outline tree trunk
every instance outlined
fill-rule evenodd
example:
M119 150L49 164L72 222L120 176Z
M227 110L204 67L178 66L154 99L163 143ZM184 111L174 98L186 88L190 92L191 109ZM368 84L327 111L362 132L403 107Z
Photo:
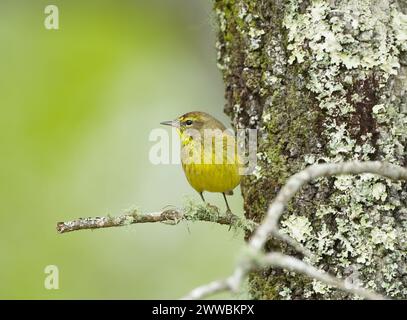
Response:
M313 163L338 162L352 159L385 161L407 167L407 1L367 0L316 1L284 0L215 0L215 9L219 26L217 46L219 67L222 71L226 88L226 112L231 118L235 128L257 128L259 132L257 166L253 175L245 176L241 185L246 218L261 221L270 202L289 176ZM357 176L342 176L320 179L305 187L290 204L281 221L282 229L315 253L317 260L308 262L334 274L391 297L407 298L407 184L366 174ZM253 299L339 299L354 298L345 293L294 273L270 269L251 273L249 280L249 291ZM296 255L292 248L273 240L266 246Z

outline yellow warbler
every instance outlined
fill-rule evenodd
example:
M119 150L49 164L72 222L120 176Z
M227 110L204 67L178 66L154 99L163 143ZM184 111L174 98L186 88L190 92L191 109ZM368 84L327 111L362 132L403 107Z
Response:
M239 170L240 166L240 159L238 155L235 137L228 131L222 123L207 113L201 112L190 112L181 116L174 120L162 122L161 124L175 127L180 136L181 142L181 163L187 179L189 183L200 195L204 202L203 191L222 193L229 213L230 209L226 198L226 194L230 195L233 194L233 189L239 184L240 180Z

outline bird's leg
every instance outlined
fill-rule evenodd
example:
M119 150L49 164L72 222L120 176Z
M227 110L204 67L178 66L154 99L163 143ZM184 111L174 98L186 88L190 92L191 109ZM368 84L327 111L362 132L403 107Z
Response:
M230 208L228 204L228 202L226 196L224 192L222 192L226 205L227 209L227 213L232 213Z
M204 200L203 192L199 192L201 198L204 203L206 203L205 198Z
M226 196L224 192L222 193L226 204L227 209L226 213L227 217L229 214L230 218L229 230L229 232L231 228L233 223L233 217L232 219L233 215L232 212L228 204Z

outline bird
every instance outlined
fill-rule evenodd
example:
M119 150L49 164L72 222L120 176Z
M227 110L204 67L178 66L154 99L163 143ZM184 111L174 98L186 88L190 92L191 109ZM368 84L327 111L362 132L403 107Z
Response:
M181 144L181 161L182 167L188 182L199 194L203 202L206 203L203 192L211 192L222 193L226 206L227 212L232 213L225 195L233 195L233 189L239 185L241 178L239 171L241 165L241 161L237 151L236 140L234 136L219 120L207 113L198 111L192 111L184 114L173 120L161 122L160 124L174 127L180 136Z

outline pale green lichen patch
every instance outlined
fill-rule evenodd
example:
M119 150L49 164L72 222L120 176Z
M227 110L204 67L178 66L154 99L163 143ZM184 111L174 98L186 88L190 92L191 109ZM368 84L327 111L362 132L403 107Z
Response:
M375 227L372 231L371 234L371 238L373 243L378 244L383 244L383 245L385 249L394 250L395 248L394 246L397 239L396 232L393 228L389 228L389 224L384 226L384 228ZM385 228L389 230L383 229Z
M372 187L372 195L373 199L378 200L385 201L387 197L386 188L386 186L382 183L375 183Z
M210 205L206 203L198 203L190 199L186 199L186 200L183 206L182 211L184 215L187 220L196 221L203 220L212 221L216 221L216 219L220 214L219 208Z
M279 294L282 298L287 300L291 299L291 295L292 291L290 288L286 287L284 288L282 288L280 292L279 293Z
M312 228L310 223L307 217L299 216L295 216L291 215L290 217L282 222L283 230L295 239L300 242L304 242L308 238L310 237L312 232Z
M235 230L252 231L256 225L252 221L248 220L243 217L242 218L236 215L230 215L226 212L221 212L221 210L217 207L208 203L199 203L187 198L181 210L182 214L183 212L182 220L193 221L213 221L211 222L224 221L222 224L226 224Z
M313 280L312 285L314 291L318 294L324 294L329 293L329 292L331 289L331 287L319 281L315 280Z
M290 13L284 18L284 24L289 31L288 35L290 55L289 63L296 61L300 63L307 59L320 63L337 65L352 69L361 67L367 69L378 67L388 74L396 74L399 67L398 56L401 50L406 50L405 44L406 30L406 16L399 12L397 6L389 1L376 1L376 8L371 1L341 1L334 9L325 1L314 1L305 13L299 14L298 10L299 2L295 0L291 2ZM304 42L311 50L304 49ZM392 27L390 33L388 26Z
M124 222L123 220L123 225L129 225L133 223L135 219L133 218L135 217L130 216L126 216Z

